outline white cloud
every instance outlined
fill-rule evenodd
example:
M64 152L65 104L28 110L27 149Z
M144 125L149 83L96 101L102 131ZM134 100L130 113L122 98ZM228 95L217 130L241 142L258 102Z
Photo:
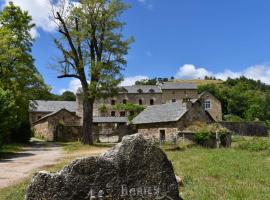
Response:
M31 16L32 16L33 20L33 21L36 25L36 28L40 28L47 32L51 32L55 31L56 25L49 19L50 13L52 8L51 7L50 0L12 0L14 4L19 6L24 10L28 11ZM37 37L38 35L37 31L35 30L32 31L33 35L31 36ZM6 5L8 4L10 0L4 0Z
M124 86L129 86L134 85L136 81L142 80L145 79L149 79L149 77L147 76L143 76L139 75L139 76L130 77L126 77L122 83L119 85Z
M211 76L212 74L204 68L197 68L193 65L191 64L186 64L179 68L179 69L176 75L177 78L186 79L201 79L205 77L206 76Z
M235 71L229 70L227 69L222 72L214 73L202 67L197 67L191 64L186 64L182 66L181 66L177 72L175 76L176 78L183 79L204 79L205 76L213 76L219 79L225 80L229 77L232 78L236 78L242 76L244 76L248 78L256 80L260 80L266 84L270 84L270 65L256 65L248 67L242 71Z
M59 94L61 94L66 91L71 91L75 93L76 93L79 87L81 87L81 83L79 79L74 79L76 78L72 79L71 80L69 84L68 88L64 88L59 91Z

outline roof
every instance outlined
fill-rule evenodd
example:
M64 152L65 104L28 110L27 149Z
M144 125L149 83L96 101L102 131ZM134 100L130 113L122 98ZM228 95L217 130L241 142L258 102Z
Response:
M38 120L33 123L36 124L36 123L41 121L47 118L55 115L62 111L64 111L68 112L73 115L77 117L77 118L81 118L75 114L72 112L71 112L68 110L64 108L62 109L61 109L57 111L50 113L44 116Z
M127 93L135 93L133 94L138 93L162 93L162 91L160 87L155 85L135 85L133 86L124 86L120 87L127 91Z
M30 105L29 110L33 112L55 112L60 110L64 108L71 112L76 112L76 101L51 101L39 100L35 100L30 103ZM33 106L35 107L32 107Z
M133 120L133 124L146 124L150 123L167 122L172 122L177 121L187 112L186 105L183 103L167 103L169 104L165 104L149 106L136 117Z
M93 117L93 122L96 123L126 123L128 122L128 118L126 117Z
M193 90L197 89L197 85L192 83L184 83L170 82L166 82L162 84L161 87L162 90L180 89L195 89Z

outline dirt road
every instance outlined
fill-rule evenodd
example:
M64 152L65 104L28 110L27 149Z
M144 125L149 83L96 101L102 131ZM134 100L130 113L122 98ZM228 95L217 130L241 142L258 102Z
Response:
M16 153L4 159L0 159L0 189L11 185L18 182L23 179L28 177L30 173L39 168L44 166L49 165L55 164L58 160L64 156L61 146L55 144L40 142L35 142L34 144L28 147L23 148L23 152Z

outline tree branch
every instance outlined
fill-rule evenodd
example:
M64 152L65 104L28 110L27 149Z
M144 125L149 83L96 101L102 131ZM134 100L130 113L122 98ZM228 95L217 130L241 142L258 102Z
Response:
M79 79L81 78L77 75L73 74L65 74L67 75L61 75L56 77L59 78L75 78Z

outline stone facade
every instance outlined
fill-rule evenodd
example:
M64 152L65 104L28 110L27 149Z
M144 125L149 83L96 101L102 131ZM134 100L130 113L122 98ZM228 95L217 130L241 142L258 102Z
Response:
M178 133L183 130L190 125L195 122L203 122L210 123L214 121L214 119L204 110L203 105L199 100L192 105L189 109L179 120L170 122L151 123L145 124L138 124L137 127L138 133L143 134L144 136L160 140L162 136L160 134L164 134L163 139L167 140L171 140L176 137L177 137Z
M205 92L199 95L195 85L189 84L168 83L163 85L126 86L120 88L120 92L117 96L105 99L97 99L94 103L94 107L93 112L94 118L103 117L107 118L112 117L127 117L132 113L127 113L123 110L116 110L114 105L128 103L140 105L147 107L153 105L159 105L176 102L186 104L184 101L188 100L194 103L193 109L186 114L181 120L181 122L167 123L165 124L161 123L146 125L142 128L139 128L139 132L147 132L152 135L156 135L158 139L160 131L164 129L167 135L174 135L183 126L182 121L189 122L193 120L196 121L207 117L204 113L202 116L201 112L205 108L215 121L222 121L222 113L221 104L219 100L209 92ZM77 127L75 133L72 135L78 135L80 131L78 128L82 126L83 114L83 96L79 92L76 96L76 102L52 101L37 101L38 105L36 110L30 109L29 115L32 126L38 137L40 137L50 141L57 139L56 130L60 122L64 124L64 126ZM94 123L94 135L108 133L112 135L119 134L120 139L124 134L129 134L133 131L128 124L128 122L125 122L122 127L122 121L104 121ZM70 135L68 130L67 133L61 133L58 139L63 137L66 134ZM209 102L207 109L201 100ZM195 108L198 103L201 103L199 110ZM64 111L58 111L64 108L67 109ZM73 136L67 136L67 138L73 138ZM105 111L100 108L106 108ZM148 128L149 125L152 128Z
M68 111L65 109L61 109L61 110L55 113L50 114L44 117L37 121L33 124L33 129L35 133L36 136L46 140L49 141L53 141L58 139L57 134L58 130L57 129L62 126L80 126L80 118L72 113Z
M200 97L205 103L208 102L210 103L210 107L206 108L205 108L214 119L219 122L220 121L222 121L222 108L220 100L215 97L214 95L209 92L205 91L207 92L203 92L200 96Z

